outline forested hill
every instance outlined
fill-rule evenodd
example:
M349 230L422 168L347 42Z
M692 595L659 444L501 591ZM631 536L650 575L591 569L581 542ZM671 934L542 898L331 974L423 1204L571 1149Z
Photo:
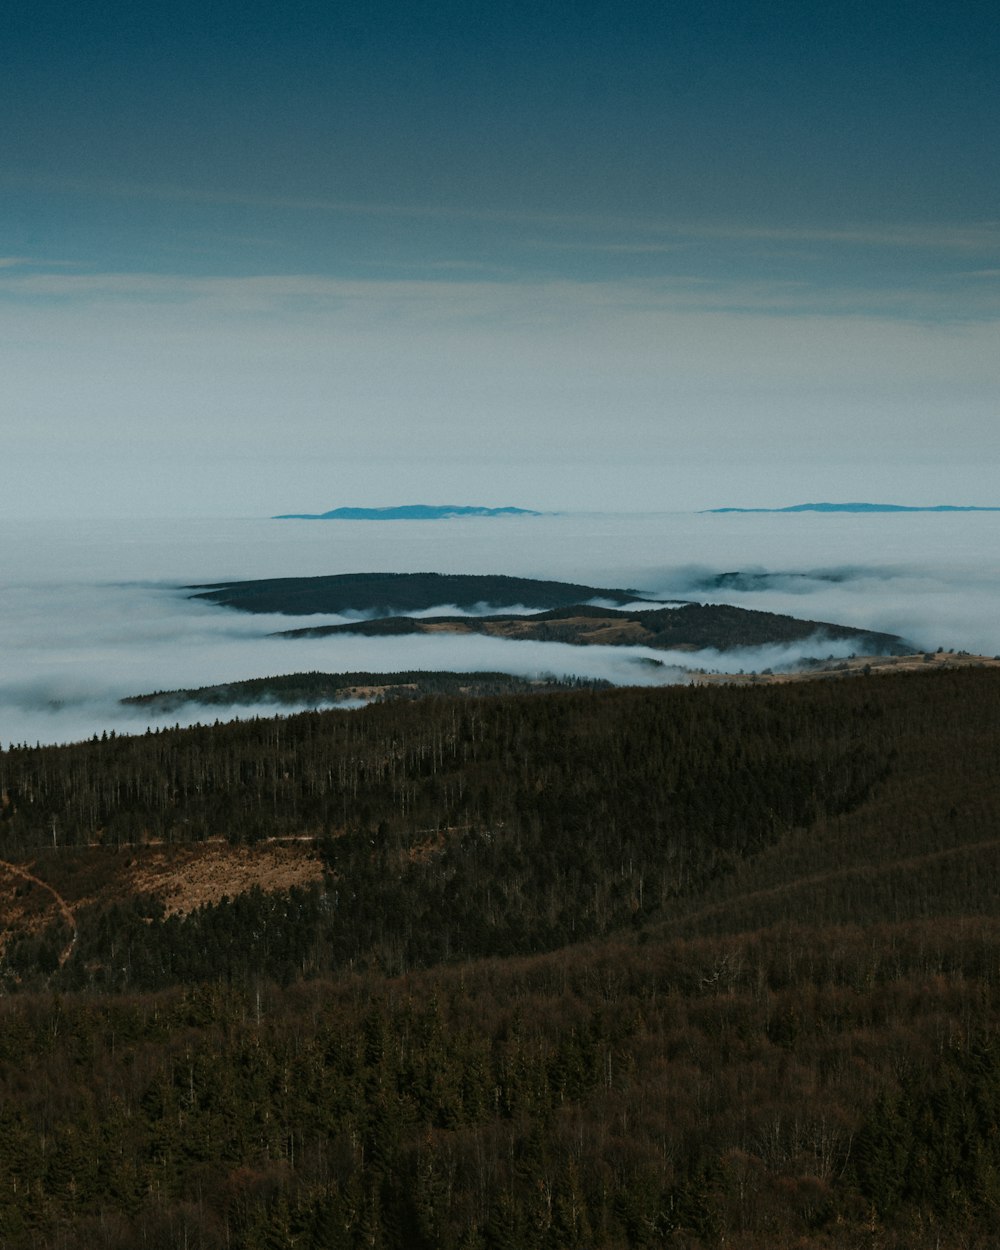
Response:
M831 640L849 640L859 653L904 655L914 649L898 636L826 622L808 620L730 605L689 603L671 608L618 610L581 605L530 614L467 617L441 616L417 618L394 616L344 624L300 628L278 633L285 637L321 637L349 633L375 637L393 635L451 632L459 634L477 633L502 638L587 645L645 646L663 650L729 650L815 640L818 647Z
M146 707L158 713L171 712L189 704L213 707L266 703L306 706L357 700L368 702L446 695L473 697L507 694L544 694L578 688L608 688L609 682L589 679L525 678L498 672L460 672L419 670L393 673L367 672L324 673L320 672L295 673L229 682L201 688L154 692L125 698L122 704Z
M532 697L441 698L0 753L0 1241L5 1250L270 1250L659 1250L800 1250L994 1250L1000 1197L1000 669L935 669L916 675L778 686L579 691ZM196 873L225 867L210 889Z
M585 585L498 575L376 572L309 577L265 579L185 587L200 593L190 596L249 612L300 615L319 613L334 614L348 611L389 613L419 611L446 605L467 609L485 605L501 608L521 605L543 610L600 598L623 605L646 597L631 590L600 588Z
M539 516L539 512L510 506L495 508L478 506L436 505L401 505L379 508L341 507L319 514L280 514L272 519L339 520L387 521L419 521L452 519L462 517L479 517L488 518L518 516Z
M538 951L642 921L675 916L680 903L794 830L879 800L890 777L908 779L940 750L933 770L947 788L993 737L1000 670L940 671L921 676L751 688L673 688L566 692L538 697L440 698L148 734L55 748L16 747L0 753L0 858L30 857L56 846L55 865L74 848L181 843L220 837L248 847L272 837L318 838L339 881L337 909L322 922L328 952L316 967L336 967L342 958L408 967L454 957ZM71 981L139 976L104 963L95 949L91 960L71 960L60 976ZM167 984L176 974L166 952L147 965L139 980ZM887 836L903 810L894 787L889 808L878 815L877 839ZM976 723L990 728L981 741L974 736ZM956 785L952 802L966 804Z
M825 640L848 640L861 652L899 654L914 649L898 636L826 622L811 621L723 604L674 603L668 608L631 590L494 575L367 573L303 578L270 579L190 587L196 598L244 611L296 615L372 612L375 619L282 631L287 637L325 636L344 633L378 636L446 631L578 644L639 645L663 649L730 649L796 642L815 637L819 646ZM405 614L450 606L466 610L518 606L536 610L512 615L412 618ZM620 607L592 607L590 600L600 600ZM648 602L650 608L621 607Z
M859 513L863 514L928 512L935 513L995 512L1000 510L998 506L946 505L903 505L884 503L858 502L822 503L807 503L776 508L718 507L707 511L714 513L797 513L810 512L833 513Z

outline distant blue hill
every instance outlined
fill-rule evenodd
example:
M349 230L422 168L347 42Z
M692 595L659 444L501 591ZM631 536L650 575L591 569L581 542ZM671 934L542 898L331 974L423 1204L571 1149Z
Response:
M489 517L519 515L524 516L537 516L542 514L530 510L513 507L492 508L472 506L438 505L405 505L385 508L362 508L342 507L319 514L282 514L271 519L357 520L431 520L473 516Z
M989 512L1000 511L1000 507L988 507L957 505L911 506L880 503L854 502L836 503L808 503L780 508L755 508L723 507L705 510L712 513L789 513L812 512L884 513L915 512Z

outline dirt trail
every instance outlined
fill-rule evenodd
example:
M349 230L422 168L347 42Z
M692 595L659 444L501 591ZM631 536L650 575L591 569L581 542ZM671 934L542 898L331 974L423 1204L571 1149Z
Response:
M937 850L914 856L907 856L874 864L857 864L799 877L774 886L761 888L729 897L690 913L668 921L668 925L679 927L718 915L747 904L853 876L868 878L901 868L910 869L935 861L984 850L1000 847L1000 839L994 838Z
M59 967L63 967L71 955L78 939L78 929L76 920L70 908L63 897L50 885L25 869L7 861L0 860L0 871L5 871L47 891L53 898L71 932L71 937L59 956Z

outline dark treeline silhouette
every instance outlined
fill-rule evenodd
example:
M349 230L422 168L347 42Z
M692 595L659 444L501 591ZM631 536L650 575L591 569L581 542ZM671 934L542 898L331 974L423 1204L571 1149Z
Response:
M544 823L546 844L566 826L598 832L608 844L638 837L665 849L696 843L747 849L778 828L801 823L820 810L854 804L888 768L887 740L870 721L885 710L871 701L866 686L842 693L809 686L749 692L726 689L624 690L557 694L541 699L434 699L341 712L331 711L97 740L61 748L13 747L0 753L0 851L51 845L53 825L63 846L224 836L236 842L289 833L332 834L383 827L394 834L464 825L482 826L497 841L502 829L526 836Z
M600 692L396 704L0 754L0 850L72 899L80 935L62 967L67 934L56 923L9 940L0 967L0 1245L20 1247L369 1247L468 1250L657 1247L992 1247L1000 1193L1000 674L957 670L838 683ZM154 837L180 843L221 836L246 844L271 836L314 837L326 874L315 885L271 893L258 889L178 917L155 898L98 890Z
M497 672L463 672L416 670L399 672L372 672L366 671L327 673L313 671L249 679L204 687L155 692L123 698L122 704L143 706L167 714L192 703L212 707L260 703L316 705L360 697L372 701L424 698L428 695L486 696L516 693L550 693L554 691L584 688L607 689L612 683L598 679L544 677L528 678Z
M0 757L0 791L5 794L0 845L9 855L41 847L202 839L219 835L250 844L272 836L311 835L318 839L331 875L322 930L335 966L366 957L393 971L459 957L533 952L641 922L789 829L850 807L865 797L889 767L887 750L870 743L864 707L777 691L773 697L747 698L735 690L572 692L530 699L432 700L91 742L57 750L12 749ZM169 959L150 985L169 983L176 975ZM150 950L160 923L146 916ZM203 950L193 922L186 927L196 952ZM77 959L71 971L80 978L92 960ZM129 972L116 965L115 984Z
M647 597L636 591L501 575L367 572L363 573L253 580L185 587L201 593L190 596L251 613L328 614L352 611L408 612L437 608L444 605L473 609L485 604L503 608L521 604L539 609L553 608L598 598L621 604Z
M860 653L905 655L914 649L899 636L723 604L689 603L657 610L632 608L625 610L579 605L528 614L415 617L396 615L342 624L305 627L280 632L274 636L299 638L354 634L377 637L440 632L444 627L457 632L576 645L641 645L663 650L680 649L707 649L728 650L816 640L819 647L834 640L851 642Z

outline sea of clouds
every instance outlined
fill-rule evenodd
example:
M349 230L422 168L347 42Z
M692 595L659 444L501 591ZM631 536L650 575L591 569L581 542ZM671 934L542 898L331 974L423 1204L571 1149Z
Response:
M72 741L105 731L140 732L151 726L214 720L221 710L197 708L158 717L118 702L129 695L302 671L490 670L516 674L600 677L618 684L662 684L686 680L692 667L734 672L782 667L808 655L846 655L852 647L816 638L803 646L679 654L641 648L583 647L467 636L276 638L275 631L345 621L348 617L252 615L190 599L192 585L242 579L372 571L498 573L632 589L645 597L720 602L900 634L920 649L946 648L1000 654L1000 514L660 514L578 515L415 522L319 522L254 519L217 520L5 522L0 550L0 744ZM272 705L235 708L226 714L272 714Z

